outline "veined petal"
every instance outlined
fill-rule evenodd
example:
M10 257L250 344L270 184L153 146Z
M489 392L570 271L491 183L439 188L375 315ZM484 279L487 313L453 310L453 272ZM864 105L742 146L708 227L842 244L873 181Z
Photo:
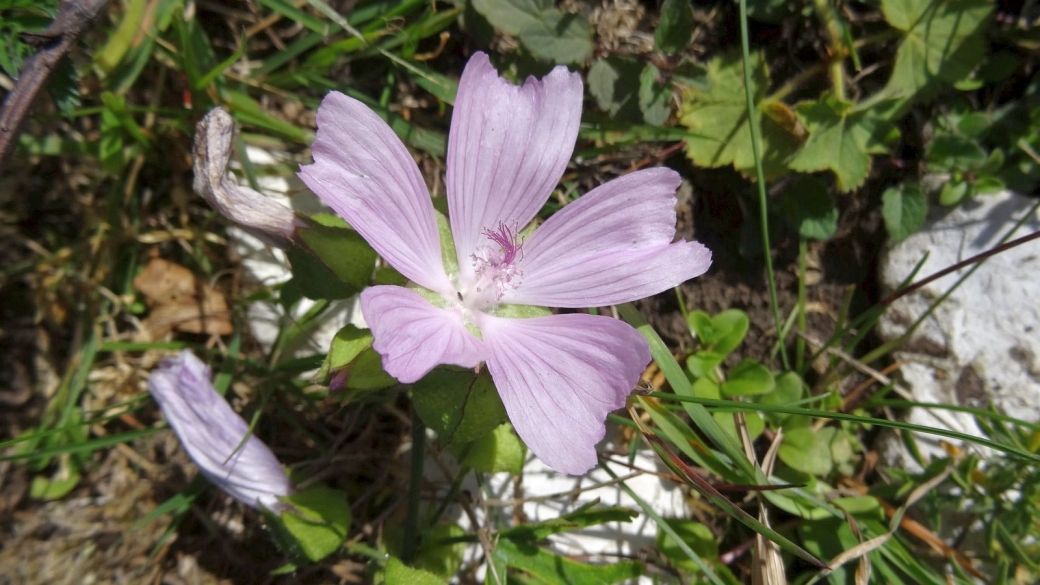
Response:
M487 353L487 365L514 428L534 454L555 470L575 475L584 473L597 463L595 445L604 437L606 414L622 407L651 358L647 341L629 325L608 317L583 314L565 314L524 319L509 319L481 315L480 327Z
M470 59L460 80L448 143L446 182L451 224L461 271L471 270L470 257L479 246L488 242L482 231L496 229L501 222L521 229L532 220L560 180L573 151L579 127L583 94L581 77L558 66L541 81L530 76L521 87L499 77L486 54L476 53Z
M331 92L322 102L317 114L318 135L311 147L315 163L301 168L299 176L322 200L356 229L383 258L409 279L429 289L449 295L453 289L444 269L438 232L432 202L417 166L404 145L383 120L364 104L338 92Z
M291 494L292 486L283 468L266 445L250 433L247 423L231 409L226 400L217 393L210 382L210 368L186 349L175 359L165 359L149 378L148 388L190 457L208 479L236 500L255 508L259 505L277 511L284 507L277 497Z
M397 286L375 286L365 289L360 296L362 313L373 334L373 348L382 355L385 371L404 383L412 383L420 379L437 365L446 364L464 367L474 367L484 360L482 342L466 329L461 310L443 309L435 306L412 290Z
M711 252L698 242L671 242L675 234L675 191L680 182L679 175L670 169L658 168L635 172L602 185L562 209L540 226L523 245L523 254L517 265L523 276L518 288L505 291L502 299L504 303L560 307L579 307L602 306L628 302L658 293L704 273L711 264Z

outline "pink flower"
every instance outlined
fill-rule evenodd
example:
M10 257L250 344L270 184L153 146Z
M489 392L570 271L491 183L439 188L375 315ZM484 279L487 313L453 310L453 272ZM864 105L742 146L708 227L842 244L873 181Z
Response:
M595 445L604 437L606 414L622 406L651 358L646 340L629 325L609 317L575 313L510 319L514 306L581 308L624 303L655 294L704 273L712 261L709 250L697 242L672 242L675 234L675 190L681 182L676 172L659 168L635 172L594 189L547 220L525 240L516 233L533 220L558 183L571 156L579 128L583 91L580 75L558 66L541 81L530 77L521 88L499 77L485 54L477 52L468 63L460 81L448 144L446 188L455 253L442 255L435 211L419 170L404 145L375 113L357 101L333 91L317 111L318 133L312 148L315 164L301 168L301 179L364 237L383 258L414 283L414 287L374 286L361 293L361 307L386 371L404 383L415 382L440 363L472 368L485 361L516 431L536 455L557 471L580 475L597 464Z
M277 512L287 508L278 498L292 493L292 485L284 470L274 455L264 443L250 433L248 425L215 390L211 384L209 367L186 349L175 359L164 359L158 368L151 373L147 388L161 408L170 426L174 430L191 459L195 462L204 476L233 498L253 508L261 506Z

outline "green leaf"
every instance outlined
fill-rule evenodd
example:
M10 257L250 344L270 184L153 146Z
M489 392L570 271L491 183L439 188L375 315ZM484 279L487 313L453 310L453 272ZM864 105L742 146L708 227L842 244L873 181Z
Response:
M461 538L466 536L467 532L455 523L435 526L422 533L422 544L416 555L414 564L417 569L428 571L440 577L449 578L457 573L463 564L467 545Z
M690 0L664 0L661 9L661 16L655 35L655 44L657 49L666 53L675 53L684 49L691 41L694 25L694 16Z
M340 299L354 295L370 283L377 255L360 234L341 223L337 225L324 225L318 222L332 221L325 216L315 216L312 225L297 230L295 240L301 246L289 248L288 254L293 270L293 274L303 294L311 299Z
M972 183L972 193L976 195L986 195L1000 192L1005 189L1005 183L999 178L992 176L979 176Z
M806 386L801 377L796 372L786 372L775 379L776 386L773 392L762 395L757 398L757 402L766 405L789 405L802 399L806 392ZM779 423L791 415L781 413L767 413L768 418Z
M755 166L745 99L742 62L739 54L728 54L712 60L706 65L711 88L708 92L692 88L683 92L680 108L680 123L688 129L686 152L689 158L699 166L712 168L731 165L746 176L753 176ZM768 82L768 72L762 54L754 53L750 58L753 99L755 103L755 113L761 128L761 151L766 179L778 176L786 171L786 161L798 146L799 140L791 123L796 117L784 103L765 101Z
M750 358L744 358L729 373L728 379L721 384L721 390L723 395L728 397L764 394L771 392L775 387L775 381L771 373L765 366Z
M504 530L500 532L501 537L516 541L528 541L533 542L542 540L553 534L580 529L612 522L622 522L629 523L639 515L636 511L618 506L607 507L598 505L598 500L584 504L573 511L553 519L532 523L523 524Z
M351 512L345 494L321 484L315 484L281 499L293 507L279 515L269 510L263 510L273 535L280 546L295 557L303 557L313 562L320 560L339 549L346 537L352 518Z
M531 54L537 58L555 63L583 63L592 53L594 46L592 40L593 28L587 19L578 14L566 13L553 8L542 13L541 18L534 23L524 27L519 35L519 39Z
M52 477L34 476L30 485L29 494L33 499L49 501L61 499L74 489L81 478L80 472L70 463L63 462L56 473Z
M993 4L985 0L881 0L884 15L889 24L903 32L904 37L897 52L895 64L885 92L896 97L912 97L920 93L929 93L942 83L951 84L967 76L983 58L986 44L982 30L988 23Z
M663 125L670 113L671 93L670 87L660 81L660 72L654 65L647 65L640 74L639 97L639 106L645 122L652 125Z
M689 312L687 320L692 334L704 344L709 350L724 356L733 351L743 340L749 328L749 320L746 313L738 309L730 309L711 316L704 312L697 310Z
M676 519L669 519L668 523L685 544L699 556L708 559L718 558L719 551L715 536L707 526L694 520ZM697 572L699 569L681 548L674 538L659 529L657 534L656 541L658 551L676 565L688 571Z
M940 191L940 204L944 206L950 206L955 205L967 196L970 190L970 185L962 179L958 178L952 178L945 183Z
M492 431L508 419L491 377L486 372L475 376L472 371L442 367L434 370L414 384L412 393L414 406L424 424L436 432L445 446L468 443Z
M846 192L859 187L868 176L871 164L870 154L886 153L885 144L895 137L896 131L893 125L873 115L870 110L854 112L851 105L828 95L818 101L800 104L795 108L810 134L804 145L790 161L790 169L806 172L830 170L836 175L839 190Z
M353 325L347 325L336 334L324 362L314 378L317 383L329 386L331 390L351 389L356 390L376 390L394 385L398 382L383 370L380 356L371 347L373 338L369 329L361 329Z
M627 561L619 562L608 565L595 566L577 562L565 557L555 555L532 544L515 542L509 539L501 538L493 556L508 565L528 573L538 581L550 585L601 585L631 581L643 573L643 563Z
M387 561L385 579L385 585L447 585L447 582L434 574L426 571L409 567L395 557L390 557Z
M929 145L926 154L927 169L932 172L955 171L963 171L974 170L986 164L988 158L986 153L976 141L966 137L953 134L942 134L935 137Z
M764 419L757 413L753 412L749 412L744 414L745 423L749 436L752 441L756 440L764 430L765 426ZM736 422L733 413L717 412L712 415L722 428L723 428L732 436L739 441L740 435L737 430Z
M830 443L835 433L835 427L825 427L815 432L811 426L796 427L789 430L785 429L783 442L778 451L778 456L785 464L798 471L815 476L825 476L832 470L833 464Z
M513 430L510 424L501 424L490 433L482 436L469 445L462 460L463 464L467 465L480 472L489 473L508 472L518 476L522 471L526 454L526 447Z
M717 379L715 372L715 368L719 366L724 360L727 355L715 352L702 350L691 355L686 359L687 370L693 377L698 378L707 377L713 380Z
M639 109L640 64L633 59L615 56L596 60L591 67L587 77L589 89L599 108L615 119L639 121L641 113Z
M518 35L525 29L541 21L543 13L553 9L553 0L473 0L473 7L482 15L496 28L501 31L514 36Z
M887 189L882 196L882 215L887 229L892 240L896 242L904 240L919 229L923 224L927 216L928 206L927 197L914 185L902 185L901 186Z
M839 213L834 197L830 195L825 185L812 177L800 176L786 188L782 202L782 210L785 218L802 238L824 240L830 239L836 231Z

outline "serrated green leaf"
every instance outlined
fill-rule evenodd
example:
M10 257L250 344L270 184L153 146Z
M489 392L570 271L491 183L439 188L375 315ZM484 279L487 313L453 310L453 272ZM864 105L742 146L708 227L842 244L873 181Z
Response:
M509 539L501 538L493 555L510 567L514 567L528 573L541 582L551 585L602 585L631 581L643 573L642 563L628 561L618 562L608 565L590 565L574 561L568 558L553 554L532 544L515 542Z
M683 92L679 111L680 123L688 129L686 151L689 158L699 166L712 168L730 165L747 176L754 175L755 166L745 99L742 62L739 54L728 54L711 60L706 66L711 87L710 92L692 88ZM760 142L763 166L767 179L778 176L786 171L786 161L798 146L799 140L786 123L775 115L763 115L769 109L787 111L787 106L779 102L765 102L768 79L768 72L761 53L753 53L750 58L753 97L756 115L762 131Z
M809 132L809 136L805 143L790 161L790 169L807 172L830 170L836 175L838 189L845 192L858 188L868 176L871 164L870 155L887 152L885 145L895 137L896 130L892 124L874 116L870 110L853 111L850 104L829 96L817 101L798 105L796 109Z
M895 64L885 91L894 97L912 97L922 92L929 93L941 83L953 83L966 77L983 58L986 44L982 29L989 23L992 4L986 0L881 0L882 9L888 23L903 32L904 37L897 52Z
M447 585L447 581L444 580L430 572L409 567L395 557L390 557L387 561L385 577L385 585Z
M476 376L472 371L442 367L434 370L414 384L412 394L414 406L424 424L436 432L444 446L468 443L492 431L507 420L505 411L492 380L486 372Z
M660 80L660 72L654 65L647 65L640 74L639 83L639 106L645 122L651 125L663 125L670 113L671 97L671 88Z
M799 176L785 191L781 208L785 219L802 238L828 240L836 231L839 213L835 199L828 191L825 185L812 177Z
M553 8L553 0L473 0L473 7L482 15L496 28L510 35L518 35L526 28L535 24L541 20L543 13Z
M691 41L694 25L694 18L692 6L690 0L664 0L661 9L661 15L657 30L655 32L655 44L657 49L666 53L673 53L683 50Z
M578 14L567 13L554 9L550 9L543 12L537 21L524 27L519 34L519 39L531 54L537 58L555 63L583 63L592 53L594 46L592 40L593 28L586 18Z
M890 236L895 242L902 241L918 230L923 224L927 215L928 207L927 197L915 186L908 185L887 189L882 196L882 215Z
M490 432L477 439L470 444L462 460L463 464L467 465L480 472L491 473L508 472L518 476L522 471L526 455L526 447L509 424L502 424Z

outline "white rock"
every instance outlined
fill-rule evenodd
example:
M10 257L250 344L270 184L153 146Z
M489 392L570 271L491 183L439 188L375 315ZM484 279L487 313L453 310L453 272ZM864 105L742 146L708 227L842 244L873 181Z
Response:
M1040 242L1031 242L991 257L933 312L894 356L905 363L899 372L917 401L986 408L992 403L1004 413L1035 423L1040 417ZM882 260L880 275L883 295L894 291L924 256L929 256L915 277L916 281L998 245L1001 239L1035 204L1037 200L1006 192L968 202L940 216L933 216L924 228L890 250ZM879 323L879 333L885 341L899 337L971 267L946 276L896 301ZM982 436L971 415L936 409L913 408L906 419L912 423L954 430L977 436ZM882 444L882 454L890 465L914 470L919 468L896 438L888 437ZM935 435L915 435L924 457L944 456ZM1012 237L1018 237L1040 229L1040 221L1035 215Z

